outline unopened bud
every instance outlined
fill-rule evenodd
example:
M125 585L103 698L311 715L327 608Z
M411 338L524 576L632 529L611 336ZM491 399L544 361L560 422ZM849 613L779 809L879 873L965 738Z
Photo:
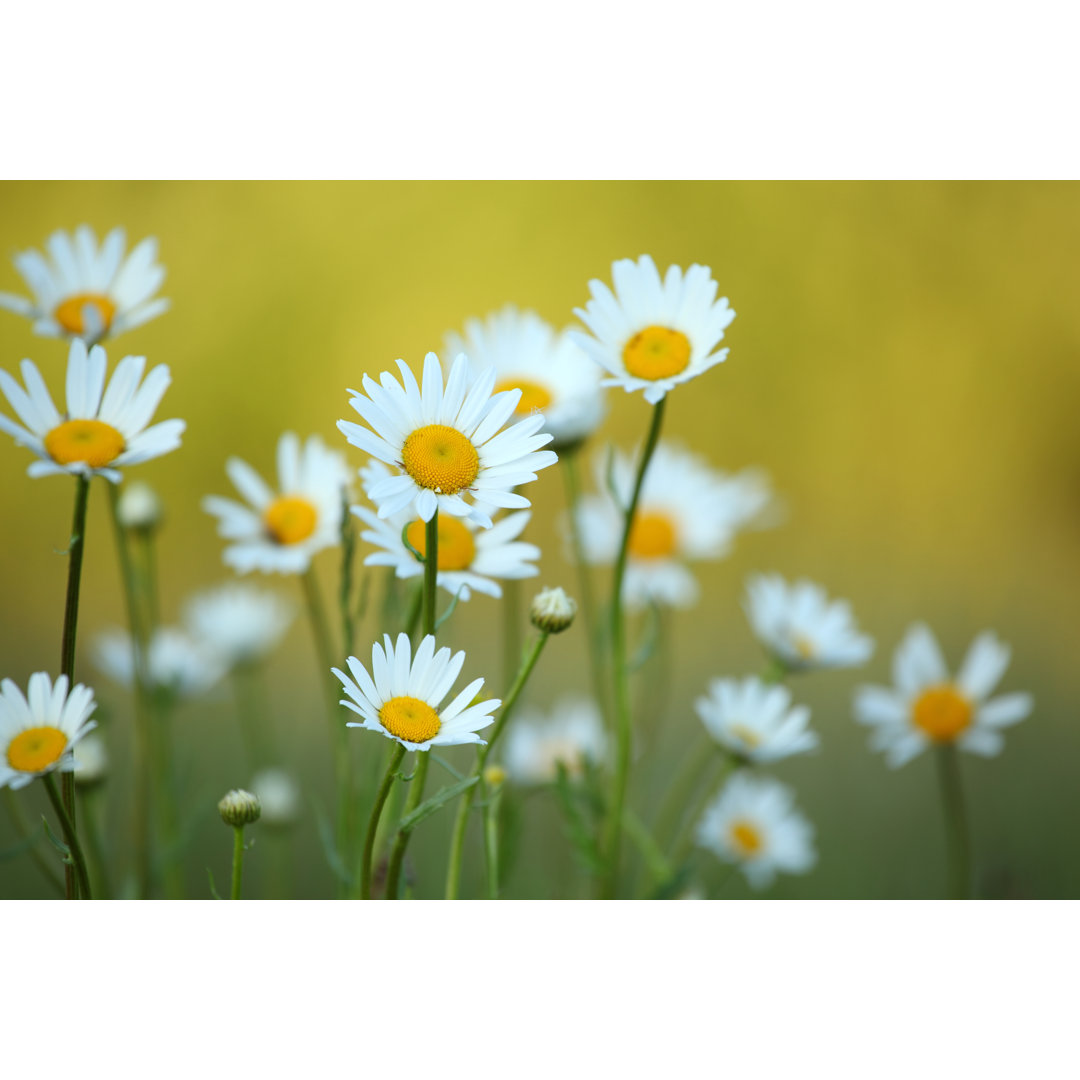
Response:
M496 789L502 786L505 782L507 778L507 771L500 765L491 765L486 767L483 773L483 778L485 783L489 788Z
M137 530L152 530L161 523L163 516L163 503L154 490L148 485L139 480L125 485L118 500L117 511L120 522L126 528Z
M261 819L264 825L283 827L294 824L300 815L301 805L301 796L297 783L289 773L279 768L268 768L256 774L252 779L251 785L261 806L262 814Z
M224 822L234 827L241 827L257 822L261 815L261 806L257 796L244 790L234 789L227 793L218 804L218 810Z
M77 785L87 788L97 785L106 777L108 762L104 740L98 733L91 733L80 741L73 750L74 762L74 780Z
M542 590L533 600L530 613L531 620L534 626L547 633L559 633L567 629L573 622L577 609L577 603L560 587Z

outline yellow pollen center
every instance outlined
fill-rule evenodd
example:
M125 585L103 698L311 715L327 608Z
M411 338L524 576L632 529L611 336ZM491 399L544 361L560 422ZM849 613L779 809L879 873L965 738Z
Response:
M677 535L675 526L669 516L661 512L645 511L637 515L632 526L629 541L629 554L638 559L658 559L672 555L677 549Z
M479 457L476 449L467 437L453 427L435 424L416 429L407 437L402 450L402 465L418 486L443 494L453 495L471 486L479 474Z
M971 703L949 684L927 688L915 701L912 710L913 724L936 742L951 742L972 723L973 709Z
M744 725L736 723L729 726L729 733L750 749L753 749L760 745L762 740L758 733Z
M56 727L42 726L21 731L9 744L7 750L7 758L10 768L21 772L32 773L41 772L58 761L68 744L68 737Z
M655 325L641 330L630 339L623 349L623 364L629 374L641 379L656 380L679 374L689 365L691 348L688 338L679 331Z
M264 526L272 539L279 544L288 545L299 543L308 538L314 532L317 522L317 512L308 500L297 496L283 495L274 500L263 513Z
M100 317L104 330L109 329L116 312L116 305L110 298L101 294L81 293L69 297L61 302L54 311L54 318L69 334L80 335L85 332L84 309L88 304L96 309Z
M744 857L751 857L758 853L763 845L761 833L753 824L744 820L738 820L732 824L730 831L730 839L738 854Z
M468 569L472 564L476 555L476 546L472 534L466 526L458 519L444 515L438 515L438 537L437 570L460 571ZM417 520L409 524L406 531L406 537L410 545L422 555L426 556L426 526L423 521Z
M110 425L96 419L76 419L63 422L46 434L43 441L47 453L59 464L82 462L93 468L102 468L117 458L125 450L125 441L121 433Z
M410 696L401 696L390 699L379 710L379 719L385 729L396 737L405 741L417 744L427 742L438 734L442 724L435 710L425 702Z
M519 378L510 378L499 381L494 389L494 393L514 389L522 389L522 394L518 404L515 409L515 414L529 415L538 410L542 410L550 405L552 401L552 396L548 389L542 385L533 381Z
M793 636L792 643L795 650L803 660L811 660L814 656L816 652L815 643L809 638L796 632Z

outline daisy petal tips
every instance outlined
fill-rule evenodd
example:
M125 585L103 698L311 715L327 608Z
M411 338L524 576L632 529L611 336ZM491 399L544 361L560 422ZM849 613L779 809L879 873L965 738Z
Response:
M367 494L376 503L379 518L387 518L410 506L425 523L438 512L469 519L486 528L492 527L492 513L501 508L527 508L532 504L513 489L536 478L536 471L557 463L556 453L540 449L553 439L550 433L542 433L543 415L534 415L506 428L522 395L520 388L493 394L496 376L492 368L472 377L466 356L458 355L444 384L442 366L434 353L426 354L421 387L405 362L398 360L401 382L385 371L378 382L365 374L362 393L353 390L350 404L369 426L340 419L337 426L350 444L400 471L373 486Z

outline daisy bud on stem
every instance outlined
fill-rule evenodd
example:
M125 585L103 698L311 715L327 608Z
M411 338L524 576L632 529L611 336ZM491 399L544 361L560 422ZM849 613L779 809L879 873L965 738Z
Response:
M162 524L164 516L164 507L162 501L152 487L142 482L134 482L125 485L119 497L117 509L120 522L126 529L148 532L153 531Z
M257 796L244 790L234 789L227 793L218 803L218 809L223 821L234 829L234 847L233 852L231 900L241 899L242 868L244 847L243 834L244 827L259 820L261 813L261 805Z
M572 626L577 610L577 603L560 587L542 590L533 600L530 612L531 623L544 633L560 633Z

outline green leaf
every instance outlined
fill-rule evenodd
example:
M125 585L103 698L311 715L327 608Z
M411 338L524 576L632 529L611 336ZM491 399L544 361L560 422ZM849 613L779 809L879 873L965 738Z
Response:
M206 868L208 876L210 892L212 897L217 900L221 900L223 899L218 893L212 871L208 865Z
M42 822L44 826L45 832L50 842L61 855L64 863L70 865L74 865L70 850L67 844L55 835L50 827L47 819L42 815Z
M399 823L398 830L403 833L409 833L421 822L461 794L478 783L479 778L474 776L465 779L453 785L441 789L438 793L422 803Z
M402 543L405 547L419 563L424 564L426 560L424 555L415 548L410 542L407 535L408 529L412 522L408 522L402 527L401 536Z
M467 586L462 585L446 610L436 621L434 628L437 632L451 616L456 608L462 593L466 590Z
M318 833L325 857L331 870L342 882L351 887L353 883L353 876L344 863L337 849L332 826L321 806L312 799L312 804L316 817Z
M644 665L654 654L659 643L661 627L661 617L658 605L652 601L647 610L648 618L644 629L642 641L637 651L629 663L629 672L634 673L641 669Z

